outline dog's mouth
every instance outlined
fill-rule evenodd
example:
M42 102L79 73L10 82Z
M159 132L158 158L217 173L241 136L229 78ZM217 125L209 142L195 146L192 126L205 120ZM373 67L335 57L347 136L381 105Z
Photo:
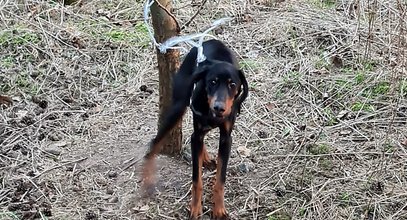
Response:
M210 112L212 112L212 116L217 119L223 119L227 116L222 113L218 112L217 112L213 110Z

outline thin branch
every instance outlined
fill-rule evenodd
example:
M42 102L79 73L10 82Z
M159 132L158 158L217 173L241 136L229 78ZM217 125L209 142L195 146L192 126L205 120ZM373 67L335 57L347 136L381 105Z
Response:
M121 170L119 174L123 172L140 161L144 158L142 157L136 160L133 159L136 159L134 158L130 160L131 161L134 160L134 161L129 163L128 165Z
M74 161L67 162L63 164L49 168L50 169L45 170L39 174L33 177L32 179L35 179L46 173L51 171L62 167L73 163L78 163L83 161L87 159L89 157L85 157Z
M201 4L195 14L181 27L181 30L185 29L186 27L190 25L190 24L197 16L203 8L207 1L208 0L203 0Z

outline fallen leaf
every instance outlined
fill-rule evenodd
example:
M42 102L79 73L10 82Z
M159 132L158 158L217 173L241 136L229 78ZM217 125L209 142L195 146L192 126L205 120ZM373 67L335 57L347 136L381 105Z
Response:
M20 120L26 116L27 116L28 112L29 111L24 110L20 110L16 112L16 113L18 120Z
M46 148L48 149L44 149L44 152L57 156L59 156L61 153L61 151L55 148Z
M333 65L337 68L341 68L343 66L343 62L342 58L338 55L335 55L331 57L331 61Z
M249 157L251 154L251 150L247 148L244 146L240 146L237 148L237 152L238 152L240 156L245 157Z
M266 104L266 108L270 111L274 109L275 107L276 109L276 105L273 103L270 102Z
M346 110L341 110L343 111L340 111L336 117L338 119L342 119L350 112Z
M58 142L54 142L47 146L50 148L56 148L65 147L69 144L68 143L67 141L56 141Z
M97 106L96 106L88 110L88 113L91 114L95 114L99 113L103 111L103 107L99 105Z
M345 129L340 131L340 135L344 136L348 135L352 133L352 130L350 129Z
M10 97L6 96L4 96L0 95L0 105L4 105L8 106L12 105L12 99Z
M138 206L133 208L134 211L139 212L145 212L149 210L149 206L147 205L143 205L145 206Z

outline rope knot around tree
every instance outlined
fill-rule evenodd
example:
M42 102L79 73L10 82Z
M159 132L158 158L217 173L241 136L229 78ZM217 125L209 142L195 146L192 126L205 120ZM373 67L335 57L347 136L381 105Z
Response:
M151 6L155 3L169 15L174 20L179 30L179 26L174 16L163 6L156 0L147 0L144 6L144 21L148 31L148 33L153 44L162 54L166 53L168 49L180 49L187 53L188 50L189 49L181 46L175 46L181 43L185 43L193 47L197 47L198 51L197 56L197 65L202 62L206 60L205 54L204 56L203 51L202 45L205 38L207 37L216 39L216 37L208 33L209 32L226 23L233 19L229 17L222 18L214 21L208 29L201 33L192 34L183 36L175 36L168 39L164 42L160 43L155 40L154 36L154 32L149 23L149 17Z

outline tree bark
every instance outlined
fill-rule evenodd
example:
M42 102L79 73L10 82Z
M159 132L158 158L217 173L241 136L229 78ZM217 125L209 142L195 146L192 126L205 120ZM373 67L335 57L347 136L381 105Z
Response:
M167 50L167 53L163 54L157 50L157 55L159 74L159 116L158 127L160 128L166 112L172 101L172 82L173 76L177 71L179 67L179 50ZM179 35L180 30L177 22L171 14L172 8L171 0L157 0L160 5L158 5L156 1L151 7L152 21L156 41L160 43L165 41L171 37ZM181 151L182 141L182 123L180 120L164 141L164 145L162 146L161 153L169 155L173 155L178 153Z

